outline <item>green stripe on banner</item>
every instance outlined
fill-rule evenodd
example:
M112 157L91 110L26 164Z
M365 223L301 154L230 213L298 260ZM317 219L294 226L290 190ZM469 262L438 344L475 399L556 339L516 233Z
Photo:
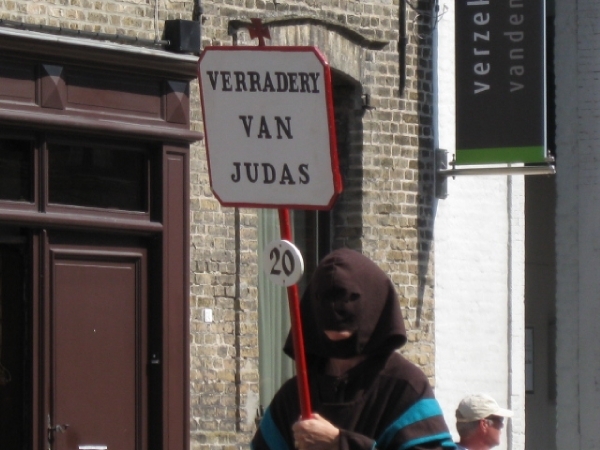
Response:
M496 148L470 149L457 149L456 154L456 165L483 164L514 163L542 163L546 162L546 152L544 146L534 146L530 147L518 147Z

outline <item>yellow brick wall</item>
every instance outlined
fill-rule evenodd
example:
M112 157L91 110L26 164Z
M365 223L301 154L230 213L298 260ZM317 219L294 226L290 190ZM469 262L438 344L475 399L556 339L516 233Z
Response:
M374 259L390 276L396 285L406 320L409 342L403 352L434 380L433 245L433 102L430 13L434 5L430 1L412 2L406 8L406 67L400 59L400 7L405 3L398 0L363 1L345 0L266 1L262 0L202 0L202 45L254 45L245 29L229 35L230 22L259 17L266 21L294 17L298 22L272 26L273 45L317 45L331 62L333 68L350 76L370 98L371 110L356 105L355 119L361 130L350 130L355 140L349 151L345 184L351 188L342 195L335 211L335 245L356 248ZM257 215L254 209L223 208L211 193L204 144L200 143L192 148L191 169L191 277L191 446L192 450L245 448L254 430L253 412L246 407L258 393L257 260ZM119 34L152 40L161 38L165 19L193 19L195 5L190 1L150 0L0 0L0 19L112 34ZM202 121L197 84L192 84L192 128L202 131ZM214 322L205 324L202 315L206 308L213 310ZM405 89L401 89L404 73L406 77Z

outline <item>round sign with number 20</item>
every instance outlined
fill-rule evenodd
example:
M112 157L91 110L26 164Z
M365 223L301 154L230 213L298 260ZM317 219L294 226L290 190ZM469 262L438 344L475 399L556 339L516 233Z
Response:
M300 279L304 271L304 264L302 256L298 248L292 243L286 240L275 240L266 246L263 257L264 269L271 281L278 285L286 287L296 284Z

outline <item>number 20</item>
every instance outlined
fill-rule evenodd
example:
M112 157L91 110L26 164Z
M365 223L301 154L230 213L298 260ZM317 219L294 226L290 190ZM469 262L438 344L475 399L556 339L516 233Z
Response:
M273 248L270 253L270 260L274 262L270 272L272 275L279 276L283 269L283 271L286 276L290 276L294 272L295 266L295 262L293 254L290 250L285 250L282 255L278 248Z

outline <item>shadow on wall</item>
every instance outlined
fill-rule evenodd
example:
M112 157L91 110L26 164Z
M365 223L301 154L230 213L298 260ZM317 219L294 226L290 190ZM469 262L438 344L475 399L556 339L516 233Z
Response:
M400 7L400 21L406 27L400 41L401 96L407 98L409 90L417 93L417 108L416 112L418 149L417 166L418 181L417 210L418 281L416 327L420 328L428 286L433 293L433 277L429 276L430 270L435 212L435 143L433 125L434 110L433 99L433 33L440 17L436 9L438 2L434 0L415 2L405 0ZM414 73L412 77L408 77L406 55L418 55L413 66Z
M333 97L340 169L343 182L343 191L333 209L332 214L334 226L333 235L333 248L348 247L361 252L363 229L362 223L363 211L363 191L362 187L363 177L362 151L363 147L363 131L362 118L363 112L361 95L362 91L360 84L348 76L336 70L332 70Z

